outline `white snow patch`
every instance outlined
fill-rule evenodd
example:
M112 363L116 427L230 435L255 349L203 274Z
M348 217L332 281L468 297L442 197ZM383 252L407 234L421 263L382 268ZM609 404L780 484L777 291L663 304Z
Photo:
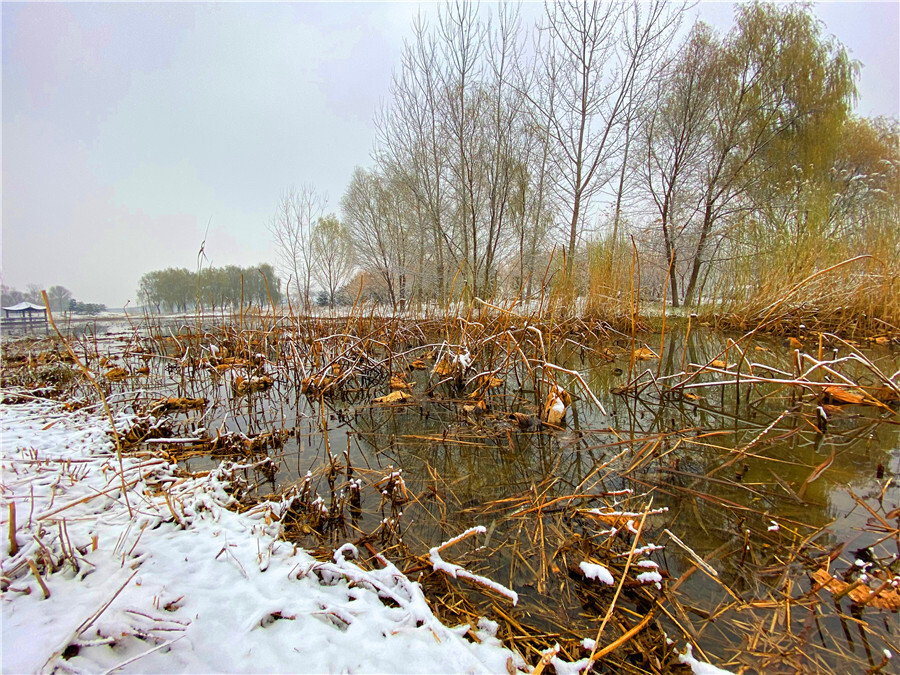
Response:
M605 566L584 561L581 561L579 566L584 575L589 579L597 580L605 584L610 585L615 584L614 579L610 571Z
M496 637L500 625L496 622L488 619L484 617L480 617L477 624L478 631L483 635L489 637Z
M689 665L695 675L732 675L731 671L727 671L708 663L697 660L692 653L692 645L687 643L685 653L679 655L678 659L680 663Z
M563 401L556 393L552 394L550 410L559 416L563 415L565 413L566 409L565 403Z
M658 550L662 550L665 548L662 546L650 543L643 546L639 547L634 550L634 556L644 555L648 555L653 552Z
M467 348L452 358L453 365L458 365L461 371L464 371L470 367L474 360Z
M635 579L641 584L658 583L662 581L662 577L660 573L655 571L649 571L638 574Z
M578 675L590 665L591 661L589 657L586 657L573 662L567 662L557 656L553 656L550 662L554 667L557 675Z

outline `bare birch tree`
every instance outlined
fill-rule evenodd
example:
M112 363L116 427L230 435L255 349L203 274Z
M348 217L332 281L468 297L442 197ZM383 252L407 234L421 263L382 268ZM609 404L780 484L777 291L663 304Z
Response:
M309 309L310 303L310 293L314 264L311 240L314 227L323 214L327 201L311 184L304 184L298 189L292 187L283 192L278 202L275 214L268 228L276 247L279 268L289 280L287 287L293 282L295 297Z
M545 38L539 48L541 76L532 99L548 122L548 133L555 147L553 157L556 189L568 212L567 266L566 275L569 283L573 283L574 259L579 236L593 199L609 182L623 154L626 123L632 98L643 94L650 74L648 65L667 49L680 20L683 8L657 0L650 3L616 3L567 1L546 5L546 23L542 30Z

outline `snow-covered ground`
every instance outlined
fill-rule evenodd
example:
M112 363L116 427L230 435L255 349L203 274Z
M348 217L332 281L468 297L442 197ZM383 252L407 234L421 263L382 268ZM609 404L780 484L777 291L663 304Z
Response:
M69 412L60 403L36 400L25 404L0 405L2 456L0 491L0 531L2 535L2 672L7 673L60 672L267 672L502 673L531 670L519 655L503 647L496 637L497 625L484 618L475 626L446 627L435 618L418 586L387 560L374 572L355 565L355 548L347 543L335 553L333 561L321 562L279 537L279 517L288 504L265 502L239 515L227 490L230 474L242 467L225 465L205 476L180 475L172 465L149 454L127 455L119 466L106 419L82 412ZM571 664L554 657L556 672L578 673L589 664L586 658ZM679 658L697 673L724 672L693 659L689 651ZM431 550L432 558L456 576L465 571L440 559L439 550L453 541ZM514 599L515 594L475 574L470 577ZM119 414L116 428L126 428L132 420Z
M390 562L378 571L365 571L353 563L353 546L344 546L330 563L322 563L278 537L280 504L267 503L240 515L228 509L227 469L202 478L177 477L170 464L150 456L124 458L125 494L114 449L102 420L68 412L59 404L36 402L0 407L2 435L2 530L3 536L2 671L11 673L44 671L109 672L503 672L524 665L519 657L501 646L489 621L477 627L447 628L433 616L418 585L406 578ZM10 554L8 504L15 503L17 554ZM46 598L35 572L39 574L50 596Z

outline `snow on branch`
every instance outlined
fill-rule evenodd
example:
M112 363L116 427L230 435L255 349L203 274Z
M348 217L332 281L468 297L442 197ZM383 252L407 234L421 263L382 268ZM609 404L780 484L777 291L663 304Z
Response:
M454 578L465 579L486 587L510 599L514 607L518 601L518 594L514 591L485 577L470 572L461 566L444 561L441 557L440 551L477 533L486 533L486 528L482 526L477 526L467 530L436 547L432 547L429 552L429 559L434 570L443 572Z

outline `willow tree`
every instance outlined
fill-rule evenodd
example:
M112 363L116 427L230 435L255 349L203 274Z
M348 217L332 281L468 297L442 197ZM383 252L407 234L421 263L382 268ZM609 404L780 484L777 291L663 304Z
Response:
M312 263L312 276L324 289L328 295L329 307L333 309L338 291L350 278L354 269L353 246L346 226L332 213L318 219L312 231L309 244Z
M840 144L829 184L831 199L829 215L832 223L829 234L857 237L871 242L879 239L878 231L889 227L896 231L900 206L900 121L890 118L867 119L854 117L847 121L840 136ZM894 259L900 264L900 253L895 249Z
M48 296L50 300L52 311L61 312L67 310L73 297L71 292L66 288L59 285L53 285L48 290Z
M754 195L776 194L790 183L785 174L799 170L810 175L830 170L833 157L832 137L838 137L855 95L855 69L843 46L821 34L821 27L808 6L797 4L776 5L756 3L737 6L735 26L723 41L717 67L719 84L712 105L707 158L696 183L701 211L684 296L685 304L692 304L711 241L721 232L717 229L732 216L752 207Z

